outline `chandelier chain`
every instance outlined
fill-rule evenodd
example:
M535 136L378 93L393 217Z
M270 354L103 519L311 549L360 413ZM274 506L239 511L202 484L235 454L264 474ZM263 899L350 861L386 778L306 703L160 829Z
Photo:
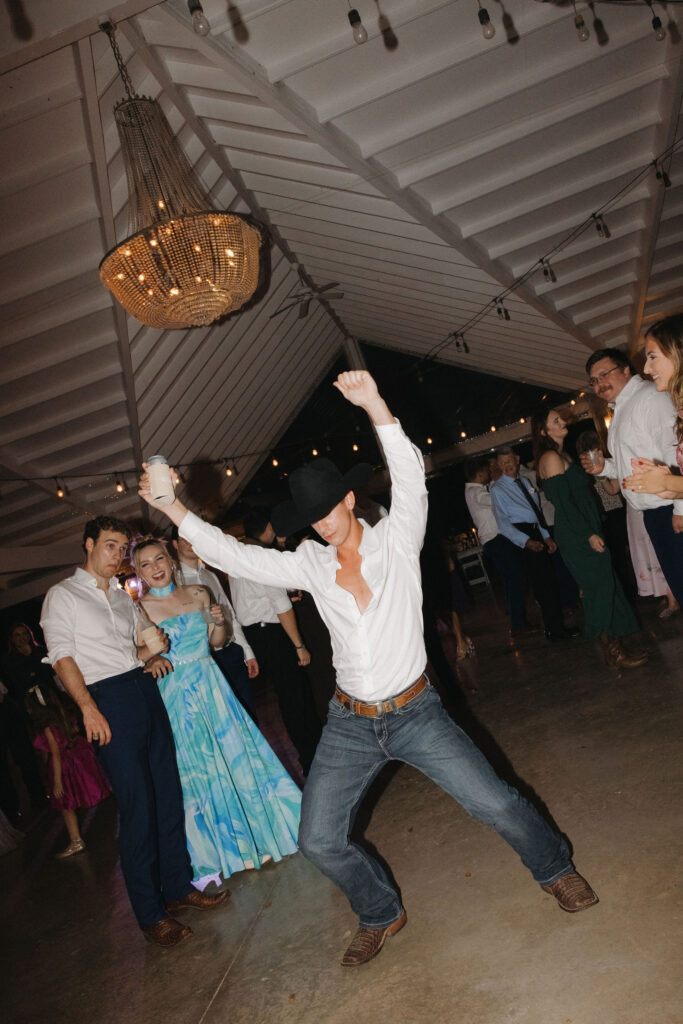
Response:
M128 98L133 99L135 95L130 77L115 37L115 26L113 22L105 22L100 26L108 38L113 52L119 73L124 85Z

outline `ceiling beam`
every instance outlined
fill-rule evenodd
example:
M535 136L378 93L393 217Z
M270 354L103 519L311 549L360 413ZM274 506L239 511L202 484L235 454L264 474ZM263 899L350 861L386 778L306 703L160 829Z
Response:
M87 138L93 164L100 219L106 251L116 246L116 232L108 173L102 121L95 74L91 38L78 40L77 47L77 63L83 87ZM141 467L143 457L134 376L126 315L120 304L112 298L112 311L117 339L117 345L123 378L125 402L129 420L130 437L136 465ZM140 508L144 519L147 515L147 505L140 498Z
M661 219L665 201L666 189L662 183L653 177L654 183L646 217L647 226L641 247L637 275L639 286L631 330L631 346L635 348L641 331L643 316L659 234ZM660 107L661 117L653 143L653 151L660 154L675 141L683 100L683 63L677 54L674 58L674 46L668 35L666 43L671 55L671 61L666 64L673 69L669 79L662 81Z
M61 30L9 53L0 56L0 75L32 62L95 34L100 30L100 20L103 16L115 22L132 17L158 5L159 0L127 0L121 3L115 3L108 7L100 7L89 3L90 8L95 6L95 13ZM55 8L62 9L59 4L55 4Z
M66 491L63 498L59 498L56 493L56 488L53 482L43 479L45 472L29 462L20 463L6 446L0 446L0 468L7 470L12 476L43 491L51 497L54 501L71 507L75 510L85 515L92 516L93 511L91 507L74 499Z
M247 89L299 128L310 140L315 142L411 216L416 221L494 279L502 291L514 285L515 278L505 267L491 260L483 246L465 239L459 228L447 218L434 215L428 203L409 189L403 189L393 183L394 177L385 166L373 158L364 159L357 144L336 127L321 124L312 108L289 87L280 82L275 84L268 81L261 66L240 47L224 37L219 39L195 37L193 47L231 77L237 77ZM533 290L523 286L515 289L515 294L591 351L597 347L589 333L555 310L551 304L537 297ZM180 0L168 0L156 13L161 21L177 25L186 23Z
M55 566L63 567L82 563L83 553L79 543L66 543L26 546L4 547L0 548L0 573L28 572L37 569L51 568Z

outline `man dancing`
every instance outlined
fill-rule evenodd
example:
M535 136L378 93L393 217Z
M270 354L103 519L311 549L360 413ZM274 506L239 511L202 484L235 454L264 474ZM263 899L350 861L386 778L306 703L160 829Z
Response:
M390 515L372 528L354 516L354 490L368 474L359 466L345 475L323 458L293 472L290 477L291 499L272 514L276 533L286 535L310 524L329 546L306 540L293 552L278 552L241 544L187 511L179 501L162 508L204 560L230 573L273 585L309 590L330 632L338 684L304 792L299 844L304 855L342 889L359 918L359 927L341 962L348 967L369 961L407 921L398 895L379 863L348 837L358 808L371 781L389 760L410 762L454 797L471 815L494 827L517 852L538 883L568 912L580 911L599 901L587 882L573 870L566 843L516 790L501 781L468 736L448 717L424 672L426 657L422 631L419 555L428 512L423 460L387 407L366 370L341 373L335 385L347 400L365 410L376 428L393 482ZM146 473L141 479L140 495L155 507Z

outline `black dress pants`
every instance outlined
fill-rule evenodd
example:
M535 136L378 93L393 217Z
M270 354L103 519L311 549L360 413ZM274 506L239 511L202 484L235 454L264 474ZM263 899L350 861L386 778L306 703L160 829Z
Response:
M521 550L524 569L531 586L535 598L540 607L546 633L551 635L560 635L564 630L561 602L552 560L547 548L544 543L543 551L537 552L525 547ZM514 523L515 527L527 535L530 539L543 542L544 539L537 525L526 523Z
M314 698L306 671L299 666L295 650L284 629L279 623L256 623L243 627L245 635L255 654L262 675L272 685L276 695L283 723L298 754L300 764L304 775L308 774L321 733L321 724L316 712Z

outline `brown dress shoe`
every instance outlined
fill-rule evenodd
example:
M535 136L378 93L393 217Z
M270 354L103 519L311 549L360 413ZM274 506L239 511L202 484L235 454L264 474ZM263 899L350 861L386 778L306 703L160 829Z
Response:
M153 925L142 927L141 930L146 940L166 948L174 946L193 934L191 928L170 917L167 917Z
M570 913L575 913L586 909L598 903L598 898L587 881L577 872L570 872L559 879L551 885L540 887L545 891L554 896L562 909Z
M189 909L208 910L216 908L226 902L230 894L229 889L215 894L207 893L192 889L188 894L178 900L167 902L167 908L170 912L174 912L184 909Z
M618 638L605 634L601 634L600 641L604 652L606 664L612 668L631 668L640 667L648 661L648 653L642 651L637 654L628 653L624 648L621 642Z
M375 957L381 950L386 939L395 934L406 924L407 916L404 909L401 916L394 922L385 928L371 929L359 927L341 962L341 966L355 966L363 964Z

